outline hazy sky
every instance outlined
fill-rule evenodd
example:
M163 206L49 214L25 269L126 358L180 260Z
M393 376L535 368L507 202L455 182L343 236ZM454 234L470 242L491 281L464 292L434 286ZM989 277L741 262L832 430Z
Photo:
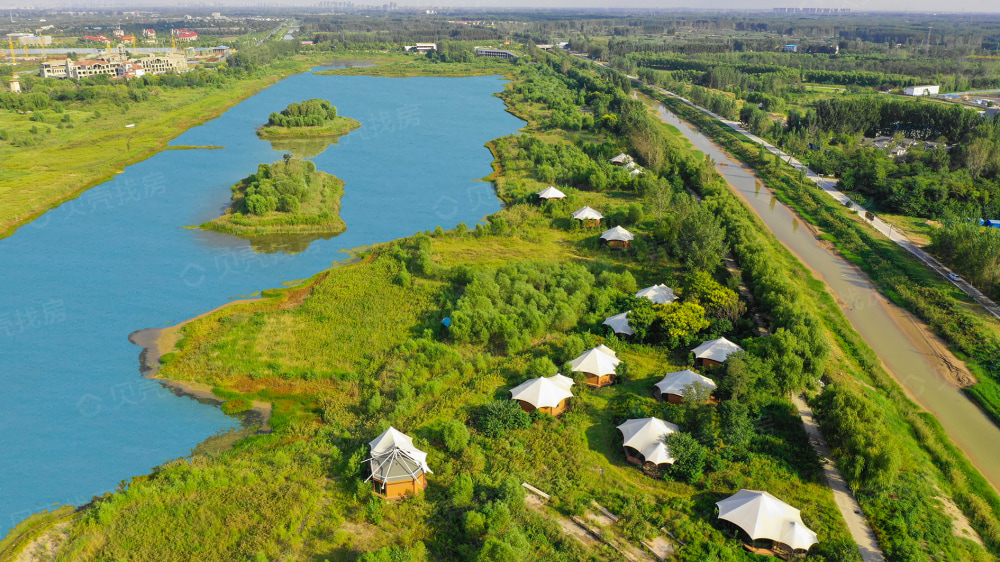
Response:
M954 0L947 2L936 0L696 0L448 0L395 0L399 6L418 7L447 6L451 7L570 8L641 8L667 9L676 8L699 9L771 9L777 7L816 8L849 8L854 11L879 11L1000 13L1000 3L995 0ZM4 11L21 6L52 8L79 9L89 6L104 8L134 9L138 7L167 6L216 7L265 5L314 6L322 0L76 0L0 0L0 10ZM355 4L382 4L391 0L353 0Z

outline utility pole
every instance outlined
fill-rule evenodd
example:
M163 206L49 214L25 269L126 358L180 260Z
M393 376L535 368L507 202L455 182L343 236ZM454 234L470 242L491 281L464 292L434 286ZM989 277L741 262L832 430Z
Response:
M932 24L931 24L928 29L927 40L926 38L925 49L925 56L929 56L929 44L931 33L932 28L933 28Z

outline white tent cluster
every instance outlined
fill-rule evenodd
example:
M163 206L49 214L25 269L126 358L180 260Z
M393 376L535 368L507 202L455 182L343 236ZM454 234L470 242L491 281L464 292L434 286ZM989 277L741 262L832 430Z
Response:
M663 284L657 284L638 291L635 295L638 298L645 298L651 301L655 304L665 304L673 302L677 299L673 289Z
M668 435L679 431L678 426L654 417L638 419L631 419L616 427L622 433L624 441L623 446L631 448L642 454L644 462L656 464L672 464L674 460L664 440Z
M800 511L783 502L767 492L742 489L736 494L718 502L719 518L734 523L746 532L752 540L767 539L784 544L795 550L806 550L818 542L816 533L806 527L801 519Z
M536 408L557 408L565 399L573 397L570 386L575 384L571 378L558 374L548 377L541 377L528 380L510 390L511 399L524 402Z
M566 197L565 193L552 186L551 186L537 194L538 198L545 200L562 199Z
M741 347L725 338L721 338L704 342L692 350L696 359L707 359L718 363L722 363L732 354L743 350Z
M427 453L420 450L413 445L412 438L391 427L369 443L371 450L371 457L365 461L369 463L371 474L366 481L373 478L384 484L395 482L413 480L419 478L421 474L432 473L426 462Z

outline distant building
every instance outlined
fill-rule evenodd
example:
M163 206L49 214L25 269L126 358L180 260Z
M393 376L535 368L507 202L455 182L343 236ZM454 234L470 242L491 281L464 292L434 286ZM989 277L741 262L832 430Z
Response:
M198 39L198 35L196 32L187 30L179 29L172 29L172 35L179 41L195 41Z
M120 29L114 29L113 32L113 36L117 38L121 38L125 35L124 31L119 28Z
M153 29L145 29L144 28L143 33L144 38L149 39L155 39L156 37L156 31Z
M984 117L991 118L995 117L1000 114L1000 107L990 107L985 109L984 113Z
M924 85L920 86L912 86L904 88L904 95L910 96L914 96L937 95L939 92L939 86L935 85Z
M404 47L406 51L411 52L416 52L421 54L425 54L432 51L436 51L437 49L436 43L417 43L414 45Z
M851 9L847 8L775 8L772 10L776 13L797 13L823 15L834 15L847 14L851 13Z
M18 75L14 74L9 82L9 86L11 93L16 94L21 94L21 89Z
M180 54L159 55L138 59L131 59L121 53L108 55L104 58L76 61L69 59L43 62L40 68L40 77L45 78L78 79L103 74L127 79L148 74L163 74L171 72L182 72L188 69L186 58Z
M519 56L509 51L494 49L477 47L475 50L475 56L488 58L509 59L515 59Z
M794 53L798 52L798 45L788 44L783 47L782 51L785 52L789 52Z
M831 46L812 46L808 47L807 52L809 54L839 54L839 45L833 45Z
M46 46L52 44L52 37L45 35L37 35L29 33L11 33L6 35L8 42L18 42L22 46L26 47L31 46Z

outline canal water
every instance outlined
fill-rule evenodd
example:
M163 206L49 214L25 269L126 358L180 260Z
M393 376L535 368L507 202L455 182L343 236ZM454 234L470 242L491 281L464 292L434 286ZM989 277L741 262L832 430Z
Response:
M137 348L126 339L135 330L169 325L225 303L229 299L311 276L346 256L344 250L465 222L471 226L502 207L490 183L477 180L491 173L492 156L483 143L523 127L494 95L504 86L499 77L398 79L356 76L322 76L309 73L290 77L252 97L212 121L188 131L171 143L176 146L220 146L224 149L166 150L54 209L0 242L0 454L0 535L29 514L60 504L81 504L170 459L186 455L196 444L236 423L217 408L175 396L155 382L140 378ZM331 100L341 113L363 124L331 147L310 150L317 167L346 181L341 213L348 230L335 238L299 245L297 253L256 253L247 241L221 234L183 228L216 218L228 204L231 186L263 164L281 159L282 153L256 137L255 128L289 103L316 97Z
M661 105L659 111L664 121L676 127L701 151L711 156L718 165L718 170L746 201L778 239L819 276L846 306L845 313L852 325L879 356L895 377L923 407L938 419L950 437L970 458L995 488L1000 488L1000 456L996 452L1000 442L1000 429L974 404L937 372L930 357L908 337L886 307L895 305L887 303L854 265L823 247L807 228L802 228L797 217L739 164L717 148L707 137L692 129Z

